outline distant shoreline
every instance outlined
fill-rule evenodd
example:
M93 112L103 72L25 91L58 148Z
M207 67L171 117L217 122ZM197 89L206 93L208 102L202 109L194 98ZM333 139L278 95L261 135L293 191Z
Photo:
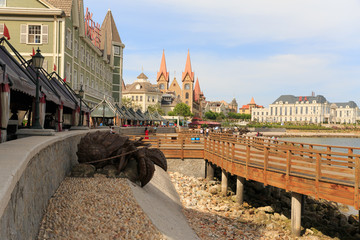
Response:
M325 137L334 138L360 138L360 133L350 132L324 132L318 131L314 132L302 131L298 131L288 130L285 132L275 132L277 131L271 132L260 132L263 136L272 137L272 136L279 137L322 137L327 138ZM247 135L252 136L256 136L256 132L252 132L247 134Z

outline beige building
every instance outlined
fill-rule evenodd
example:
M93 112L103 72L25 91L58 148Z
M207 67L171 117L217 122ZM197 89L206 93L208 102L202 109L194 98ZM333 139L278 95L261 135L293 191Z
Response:
M263 106L259 105L256 104L253 97L252 96L250 103L246 104L248 105L244 105L239 109L239 113L242 114L252 114L252 109L256 108L259 109L263 108Z
M156 84L151 84L147 76L143 73L141 73L137 78L137 79L134 83L126 85L122 92L123 93L123 97L131 99L135 107L138 106L144 113L148 108L148 107L152 105L161 104L162 94L160 90L158 88Z

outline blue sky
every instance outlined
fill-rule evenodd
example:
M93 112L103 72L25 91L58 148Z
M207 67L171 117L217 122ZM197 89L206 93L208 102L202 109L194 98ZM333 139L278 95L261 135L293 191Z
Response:
M156 74L159 69L163 48L165 52L167 68L170 73L170 82L175 76L180 84L181 72L184 71L188 48L190 52L192 68L199 80L201 89L209 101L224 100L229 102L235 97L239 105L247 104L253 96L257 104L267 106L281 95L286 94L298 96L306 96L312 93L323 95L331 102L346 102L352 100L359 104L360 74L360 1L356 0L341 1L337 0L225 0L221 1L187 0L176 1L166 0L134 0L130 1L108 0L84 0L84 5L94 14L93 19L101 24L109 8L112 12L121 38L125 45L124 54L124 83L132 83L141 72L142 68L152 83L156 83Z

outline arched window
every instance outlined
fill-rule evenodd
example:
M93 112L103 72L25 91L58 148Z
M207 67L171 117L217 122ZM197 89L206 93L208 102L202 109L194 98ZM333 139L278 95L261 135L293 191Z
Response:
M186 89L184 90L189 90L190 88L190 84L186 83L188 84L185 84L184 88Z
M160 89L164 89L164 84L162 82L159 86Z
M185 98L188 99L189 99L189 93L186 93Z

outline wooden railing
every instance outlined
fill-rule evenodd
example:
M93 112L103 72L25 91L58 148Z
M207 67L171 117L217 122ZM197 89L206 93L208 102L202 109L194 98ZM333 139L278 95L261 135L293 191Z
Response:
M307 144L272 140L268 138L241 137L232 135L216 134L210 134L212 135L204 141L205 158L234 175L235 175L287 190L311 196L354 206L357 209L359 209L359 190L360 172L359 157L360 148L329 146L314 144Z
M344 204L351 205L356 209L360 208L359 184L360 180L360 148L331 146L280 141L267 138L248 137L229 134L211 133L209 137L205 138L198 133L192 134L188 132L175 136L150 136L146 141L152 144L152 146L161 149L167 158L200 158L205 159L232 174L286 190Z

